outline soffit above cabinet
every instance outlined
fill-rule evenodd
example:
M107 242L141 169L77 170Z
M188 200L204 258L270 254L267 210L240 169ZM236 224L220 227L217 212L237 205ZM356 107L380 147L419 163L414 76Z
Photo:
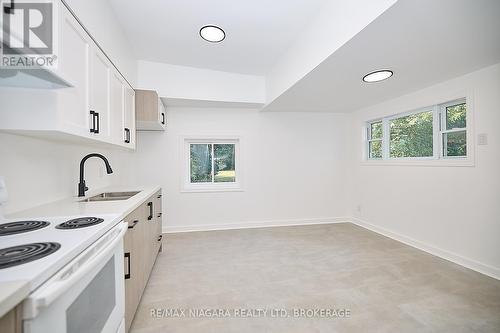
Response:
M182 107L205 108L232 108L255 109L261 109L264 105L263 103L241 102L221 101L192 99L176 98L162 97L161 99L166 107Z

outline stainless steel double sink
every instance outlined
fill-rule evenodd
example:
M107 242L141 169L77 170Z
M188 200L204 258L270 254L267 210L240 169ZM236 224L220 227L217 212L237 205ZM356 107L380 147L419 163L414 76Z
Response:
M139 193L141 192L139 191L130 191L128 192L106 192L98 194L80 201L81 202L89 202L108 201L113 201L126 200L130 198Z

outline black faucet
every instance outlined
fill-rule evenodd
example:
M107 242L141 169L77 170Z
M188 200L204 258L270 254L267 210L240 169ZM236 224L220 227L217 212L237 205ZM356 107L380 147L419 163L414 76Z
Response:
M78 186L78 197L82 197L85 196L85 191L89 190L88 189L85 184L84 175L84 165L87 159L88 159L92 157L98 157L100 158L104 161L106 168L107 175L108 174L114 173L107 159L103 155L96 153L92 153L87 155L81 160L80 165L80 180Z

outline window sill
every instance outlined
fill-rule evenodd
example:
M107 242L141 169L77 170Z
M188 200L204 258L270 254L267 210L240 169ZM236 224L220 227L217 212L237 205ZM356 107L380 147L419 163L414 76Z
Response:
M475 167L474 159L468 158L466 159L405 159L383 160L364 160L360 162L361 166L414 166L437 167Z
M210 185L196 186L190 185L186 185L181 189L181 193L199 193L220 192L242 192L244 191L240 184L236 184L234 185L216 186Z

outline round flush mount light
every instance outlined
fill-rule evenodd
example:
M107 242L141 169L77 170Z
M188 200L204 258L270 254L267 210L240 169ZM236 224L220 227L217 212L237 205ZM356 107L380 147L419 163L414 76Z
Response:
M205 40L209 42L216 43L220 42L225 39L225 32L220 27L212 25L206 25L201 28L199 33L201 37Z
M371 72L367 74L363 77L363 81L368 83L379 82L387 79L393 76L393 71L385 69L383 70L379 70Z

